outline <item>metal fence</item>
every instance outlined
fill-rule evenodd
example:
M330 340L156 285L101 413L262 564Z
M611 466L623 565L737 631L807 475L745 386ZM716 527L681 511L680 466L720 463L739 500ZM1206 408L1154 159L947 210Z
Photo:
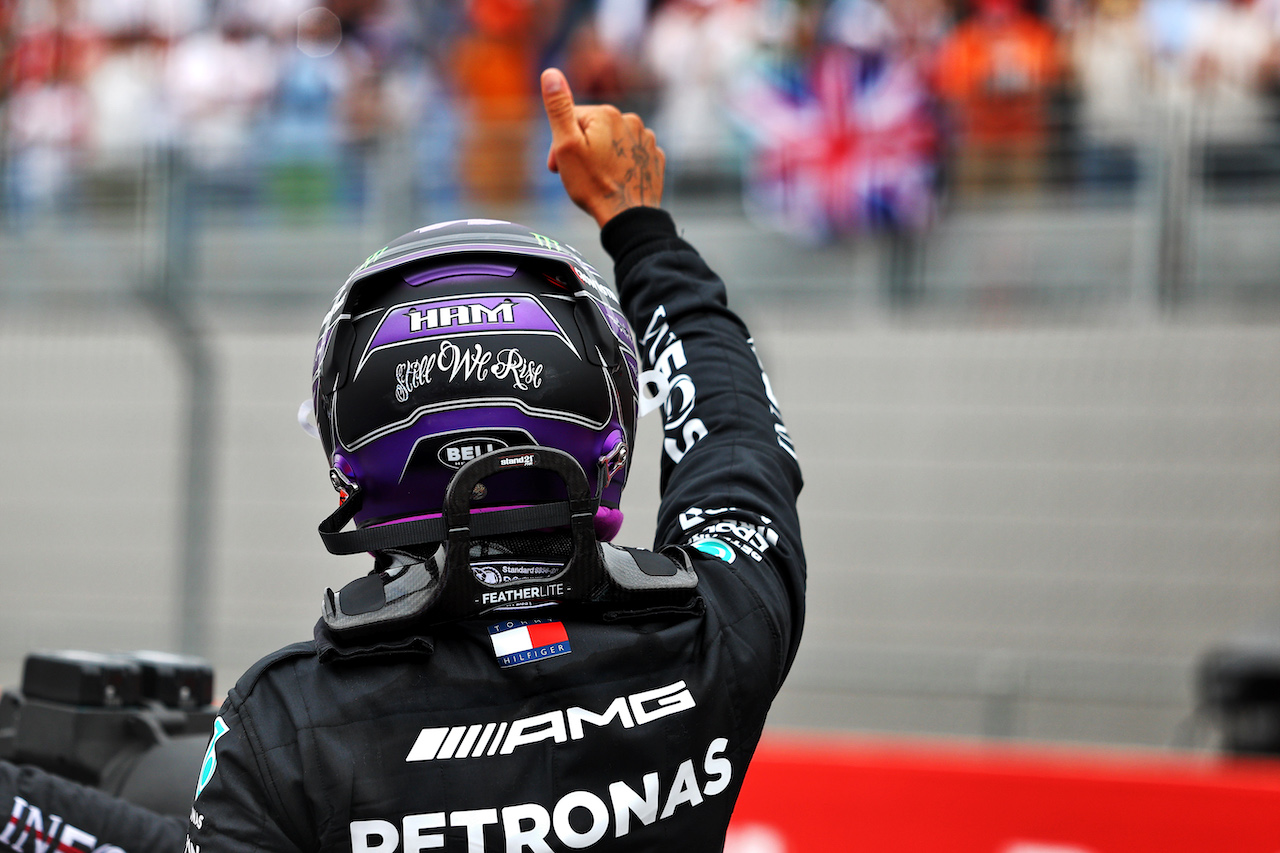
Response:
M1060 104L1033 153L979 156L955 143L938 162L936 215L930 228L867 228L837 241L781 237L743 205L747 150L717 159L670 163L667 206L724 224L728 252L746 258L744 287L767 291L780 279L820 280L818 290L847 290L850 278L872 277L872 306L973 312L1094 309L1148 312L1204 307L1253 310L1276 303L1276 247L1271 235L1280 203L1280 125L1244 143L1186 103L1151 104L1115 142L1092 139L1074 110ZM6 301L60 289L119 293L167 287L170 279L198 297L281 301L305 293L307 273L293 258L332 245L340 267L364 248L426 221L481 214L561 222L594 248L594 237L577 226L543 160L548 139L540 124L523 132L523 161L508 171L514 188L500 200L460 179L458 117L443 109L434 119L320 160L278 162L257 149L215 161L197 149L174 147L92 158L82 152L9 150L0 167L0 244L8 260L3 275ZM80 246L102 240L114 258L127 251L127 264L96 268L94 283L75 265ZM64 231L78 236L55 264L42 259Z

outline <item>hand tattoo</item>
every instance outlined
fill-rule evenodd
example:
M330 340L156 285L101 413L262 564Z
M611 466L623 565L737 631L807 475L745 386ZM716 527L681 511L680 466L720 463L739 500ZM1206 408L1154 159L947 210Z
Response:
M646 146L643 139L633 134L628 134L627 144L618 139L611 140L615 156L625 163L625 170L616 188L605 195L611 207L611 212L615 214L631 207L642 206L656 201L655 159Z

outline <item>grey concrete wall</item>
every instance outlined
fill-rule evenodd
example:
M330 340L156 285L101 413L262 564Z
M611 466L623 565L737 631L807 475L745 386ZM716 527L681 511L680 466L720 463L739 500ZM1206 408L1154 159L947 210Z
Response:
M1276 328L1151 326L1142 328L975 330L887 329L858 332L794 328L768 339L775 377L810 477L804 503L805 532L814 546L813 612L806 647L774 719L779 723L1167 744L1192 707L1192 665L1207 644L1277 612L1280 568L1280 387L1273 382L1280 346Z
M1280 326L1185 322L1004 328L874 322L839 299L827 307L749 304L751 321L807 473L802 512L811 566L810 618L802 651L771 719L782 726L1008 736L1153 745L1168 743L1191 708L1193 662L1208 644L1277 611L1280 601ZM138 314L67 306L0 314L0 444L6 456L0 491L0 577L6 608L0 623L0 684L16 684L23 655L32 648L172 648L177 643L176 586L181 380L174 356L157 326ZM208 650L224 690L254 659L288 641L309 637L323 591L365 571L363 558L334 558L323 552L314 528L334 503L319 446L296 426L295 411L306 392L316 312L210 316L219 373L213 569L207 607L213 629ZM622 540L645 545L656 505L657 424L645 420Z

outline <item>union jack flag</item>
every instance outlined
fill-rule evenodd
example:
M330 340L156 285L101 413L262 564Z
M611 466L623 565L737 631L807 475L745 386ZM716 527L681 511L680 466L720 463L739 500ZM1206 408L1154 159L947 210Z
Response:
M749 77L733 101L737 120L748 136L751 152L746 177L747 210L781 231L811 242L823 242L851 233L877 229L920 230L929 224L935 212L935 188L940 136L926 87L915 68L887 52L863 52L828 44L803 63L763 67Z

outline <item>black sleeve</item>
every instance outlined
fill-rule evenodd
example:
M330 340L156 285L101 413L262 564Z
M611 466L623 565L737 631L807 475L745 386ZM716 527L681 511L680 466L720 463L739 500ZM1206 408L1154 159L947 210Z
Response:
M662 413L664 434L661 474L661 499L654 547L691 546L720 559L760 597L778 629L784 653L779 684L795 654L803 621L805 569L796 501L803 482L792 443L746 326L728 307L724 284L690 245L679 237L669 214L655 208L633 208L612 219L601 232L602 243L615 261L615 278L623 308L636 333L642 369L642 415L648 407Z
M283 802L280 789L287 786L267 766L256 728L236 701L236 691L232 691L223 705L215 724L209 752L197 783L188 832L197 849L227 853L269 850L284 853L301 849L296 839L298 827L288 823L292 811ZM277 746L281 755L292 755L293 743ZM300 762L286 759L294 772L301 773Z
M35 768L0 761L0 803L6 804L9 810L0 829L0 846L17 851L57 850L63 853L180 853L184 848L185 824L177 818L160 815L132 804Z

